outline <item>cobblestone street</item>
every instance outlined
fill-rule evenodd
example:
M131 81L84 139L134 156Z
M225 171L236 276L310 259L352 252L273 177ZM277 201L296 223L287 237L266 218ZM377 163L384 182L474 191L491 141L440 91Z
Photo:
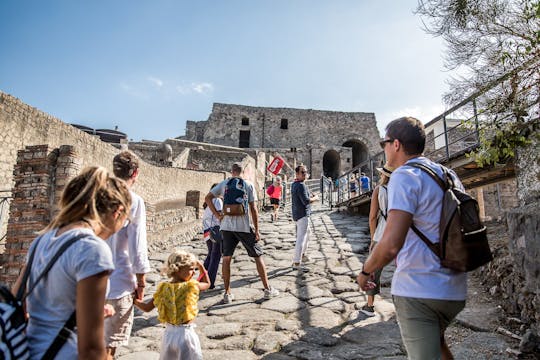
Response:
M200 311L196 321L205 359L406 359L390 295L390 284L393 266L387 266L382 277L382 296L375 299L376 316L368 317L358 310L366 301L366 297L358 289L355 279L367 254L369 237L367 217L356 216L315 206L310 223L312 237L308 252L310 259L306 271L292 269L291 264L295 240L295 225L287 211L274 223L270 222L270 213L261 212L260 230L264 245L266 263L271 285L280 290L280 296L269 300L263 300L262 285L256 273L255 264L241 246L237 247L232 266L232 290L236 300L230 304L222 304L223 291L216 289L201 293L199 304ZM490 320L496 317L495 305L485 304L479 308L466 309L458 320L448 331L453 352L457 359L507 359L505 349L510 346L502 336L494 333ZM129 346L119 349L119 359L158 359L163 326L158 323L155 310L147 314L136 311L135 323ZM169 252L170 248L150 255L154 272L147 277L150 284L148 295L152 294L157 283L164 280L158 273ZM207 248L200 236L188 243L170 244L192 251L203 260Z

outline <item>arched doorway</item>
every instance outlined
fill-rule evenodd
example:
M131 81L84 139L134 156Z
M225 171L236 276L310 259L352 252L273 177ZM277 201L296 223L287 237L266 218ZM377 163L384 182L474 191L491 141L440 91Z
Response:
M332 177L333 180L340 176L341 170L341 165L340 154L335 150L329 150L324 153L323 158L323 172L324 176L328 177Z
M348 147L352 148L352 167L355 167L363 162L367 161L369 157L369 154L367 146L359 140L353 139L355 140L349 140L342 144L343 147Z

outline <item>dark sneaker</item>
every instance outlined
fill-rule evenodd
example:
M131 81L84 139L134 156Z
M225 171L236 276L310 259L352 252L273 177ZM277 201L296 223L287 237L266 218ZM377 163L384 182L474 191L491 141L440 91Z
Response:
M370 316L375 316L374 306L368 306L367 304L363 306L360 311L366 315L372 317Z

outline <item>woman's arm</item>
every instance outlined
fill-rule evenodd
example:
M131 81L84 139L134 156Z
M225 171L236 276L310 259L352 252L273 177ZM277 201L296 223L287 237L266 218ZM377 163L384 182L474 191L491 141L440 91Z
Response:
M109 272L105 271L82 280L77 283L76 298L76 317L78 345L78 358L82 360L85 359L104 359L106 355L104 340L104 320L103 313L105 302L105 296Z
M379 213L379 205L378 200L379 186L377 186L373 192L372 194L370 207L369 218L369 226L370 234L372 241L377 226L377 222Z

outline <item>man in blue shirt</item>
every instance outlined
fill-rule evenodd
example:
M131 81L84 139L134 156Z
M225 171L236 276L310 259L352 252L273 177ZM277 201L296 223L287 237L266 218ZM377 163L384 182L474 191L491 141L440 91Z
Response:
M361 193L367 193L370 189L370 181L369 177L366 176L362 171L360 180L361 186Z
M305 166L300 164L295 170L296 178L291 187L292 211L293 220L296 222L297 228L297 237L295 247L295 252L293 260L293 269L300 269L301 263L307 261L306 253L309 241L309 217L311 213L311 203L319 199L317 196L311 196L307 187L304 182L309 175Z

